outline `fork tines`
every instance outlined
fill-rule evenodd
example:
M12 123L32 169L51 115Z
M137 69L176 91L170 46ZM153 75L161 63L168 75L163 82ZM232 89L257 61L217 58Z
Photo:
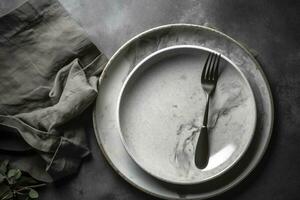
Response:
M201 82L212 81L216 81L218 77L219 64L220 60L221 54L212 53L210 52L206 60L202 73L201 78Z

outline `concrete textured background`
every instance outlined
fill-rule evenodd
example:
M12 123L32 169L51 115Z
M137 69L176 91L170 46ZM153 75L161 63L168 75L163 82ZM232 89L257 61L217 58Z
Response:
M212 199L217 200L225 199L240 200L263 200L267 199L278 200L300 200L300 181L300 87L300 1L294 0L257 0L247 1L239 0L227 1L197 0L113 0L59 0L86 31L92 41L109 57L125 42L135 35L147 29L160 25L172 23L193 23L213 27L231 36L252 50L261 64L270 84L274 99L275 113L274 129L270 146L261 163L240 185L218 197ZM91 200L97 199L122 200L146 200L155 198L141 192L130 185L114 172L105 160L96 143L91 120L86 125L92 155L82 164L78 175L63 180L49 186L41 191L41 199L46 200L54 199ZM25 0L7 0L0 2L0 14L6 13Z

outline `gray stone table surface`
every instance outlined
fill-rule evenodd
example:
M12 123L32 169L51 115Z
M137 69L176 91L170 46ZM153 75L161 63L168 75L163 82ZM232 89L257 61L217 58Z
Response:
M125 42L135 35L147 29L160 25L172 23L190 23L204 25L216 28L243 43L255 53L258 60L261 64L270 83L275 105L275 114L274 129L270 146L261 163L240 185L220 196L212 199L253 200L296 200L300 199L299 189L300 183L300 99L300 0L254 0L250 1L236 0L231 1L191 0L60 0L63 5L87 32L91 40L109 57ZM41 191L41 200L64 199L77 200L82 199L92 200L96 199L111 200L140 200L157 199L135 189L114 172L105 159L97 145L93 130L91 118L86 125L92 154L82 165L79 174L51 185ZM0 3L2 9L9 10L24 0L7 0Z

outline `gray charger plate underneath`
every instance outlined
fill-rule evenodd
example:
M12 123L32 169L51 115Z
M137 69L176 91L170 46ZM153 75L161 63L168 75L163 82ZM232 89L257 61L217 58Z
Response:
M273 123L273 104L270 90L266 79L259 65L247 50L231 38L219 32L209 28L201 26L184 24L175 24L173 25L167 25L149 30L135 37L122 46L114 55L110 60L100 78L99 85L99 92L93 114L93 118L96 137L100 147L111 166L126 180L134 186L145 192L158 197L166 199L203 199L217 195L226 191L241 182L255 167L261 159L268 145L271 135ZM210 49L220 53L226 57L236 65L243 73L249 82L254 94L257 110L257 122L255 134L248 149L239 162L220 176L206 182L194 185L177 185L166 183L155 178L144 171L133 161L126 151L121 140L118 122L118 100L124 82L130 73L137 64L149 55L161 49L177 45L195 45Z
M186 45L167 47L148 56L135 67L125 81L120 95L118 112L121 137L128 153L138 165L150 174L161 180L176 184L196 184L207 181L221 175L238 161L247 149L254 134L256 119L256 107L253 93L247 80L238 68L227 58L222 56L220 63L220 73L218 83L210 103L209 122L209 142L210 152L208 165L203 169L198 169L194 163L195 148L202 124L207 95L203 91L200 78L203 66L210 50L196 46Z

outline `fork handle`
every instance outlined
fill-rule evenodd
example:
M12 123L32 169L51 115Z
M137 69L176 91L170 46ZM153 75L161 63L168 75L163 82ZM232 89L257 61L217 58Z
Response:
M209 154L208 137L208 133L207 126L202 126L200 132L196 146L195 155L195 165L200 169L202 169L206 167L208 163L209 158Z
M202 125L196 146L195 153L195 159L194 157L196 167L200 169L202 169L206 167L208 163L209 159L209 150L208 131L207 126L209 107L210 97L210 93L208 93L207 96L207 102L205 108L204 116Z

